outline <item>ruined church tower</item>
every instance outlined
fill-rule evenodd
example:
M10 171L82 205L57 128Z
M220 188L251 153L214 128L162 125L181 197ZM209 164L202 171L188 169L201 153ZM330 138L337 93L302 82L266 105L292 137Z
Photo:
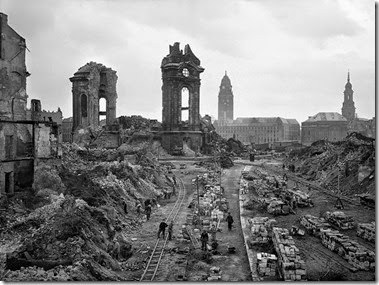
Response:
M234 108L233 95L231 82L225 71L225 74L221 82L220 89L218 97L218 119L219 125L226 125L233 122L233 110Z
M200 74L205 70L200 65L200 61L194 54L188 44L185 46L184 51L179 49L180 42L175 42L169 49L169 54L163 58L161 65L162 77L162 126L163 130L162 137L162 145L167 151L172 153L176 149L182 149L184 144L186 144L195 151L199 151L202 144L202 138L200 116Z
M350 82L350 73L348 72L347 82L345 86L344 95L344 100L342 108L342 115L349 121L351 121L355 119L355 105L353 99L353 94L352 85Z

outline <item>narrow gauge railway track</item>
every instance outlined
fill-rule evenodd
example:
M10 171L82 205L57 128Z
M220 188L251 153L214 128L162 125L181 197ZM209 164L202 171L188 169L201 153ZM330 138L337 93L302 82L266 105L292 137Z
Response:
M167 233L164 239L157 238L154 248L151 254L145 269L139 281L153 281L158 271L168 238L168 234ZM184 202L184 199L186 194L186 190L183 182L181 178L178 179L179 188L178 195L177 199L165 222L169 224L170 222L175 220Z

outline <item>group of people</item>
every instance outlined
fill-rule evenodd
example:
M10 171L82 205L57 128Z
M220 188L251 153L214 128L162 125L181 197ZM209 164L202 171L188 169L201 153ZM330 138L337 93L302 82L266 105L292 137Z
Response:
M208 243L209 237L208 232L204 229L201 234L200 239L202 246L201 244L201 249L203 250L207 250ZM212 246L213 248L215 244L217 247L216 237L217 229L215 225L213 224L210 230L209 229L211 236ZM231 231L232 229L232 225L234 221L229 211L227 218L226 219L228 226L228 230Z
M146 199L144 203L144 210L146 217L147 222L150 218L152 212L152 208L153 206L157 206L157 201L154 199ZM142 212L142 205L140 201L137 201L136 203L136 207L137 215L140 216Z
M166 220L164 220L160 223L158 233L158 237L159 239L162 233L163 240L165 237L165 232L167 226L168 228L168 240L171 240L172 238L173 226L174 224L172 220L168 225L166 222Z

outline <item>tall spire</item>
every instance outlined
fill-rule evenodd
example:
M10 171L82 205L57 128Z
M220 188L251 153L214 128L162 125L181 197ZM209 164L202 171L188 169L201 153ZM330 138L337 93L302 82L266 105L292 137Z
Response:
M225 71L225 76L227 76L227 71Z
M350 82L350 73L348 69L348 74L347 81Z

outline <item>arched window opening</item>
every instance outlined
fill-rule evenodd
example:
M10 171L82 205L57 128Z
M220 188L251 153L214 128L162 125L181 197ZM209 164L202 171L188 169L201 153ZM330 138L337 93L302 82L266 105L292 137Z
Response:
M107 106L107 102L105 98L100 98L99 101L99 124L102 125L106 125L106 119L107 111L106 113Z
M187 123L188 125L189 115L189 92L188 88L184 87L181 91L181 121Z
M87 116L87 96L84 94L82 94L81 97L81 116L86 118Z

